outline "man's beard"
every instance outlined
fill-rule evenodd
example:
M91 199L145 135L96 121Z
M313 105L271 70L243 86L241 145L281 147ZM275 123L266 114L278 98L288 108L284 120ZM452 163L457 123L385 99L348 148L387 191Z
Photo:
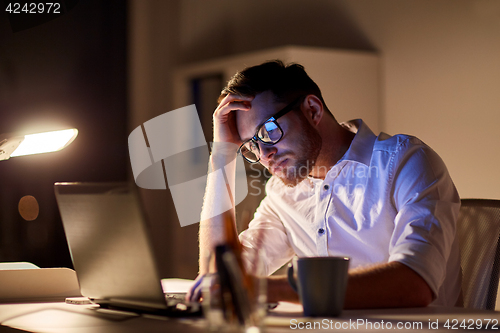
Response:
M322 139L318 132L312 127L305 118L303 124L301 139L298 145L291 154L286 153L281 156L287 156L287 155L296 160L294 164L286 167L280 171L280 175L276 175L286 186L293 187L297 185L309 176L315 164L320 152L322 145Z

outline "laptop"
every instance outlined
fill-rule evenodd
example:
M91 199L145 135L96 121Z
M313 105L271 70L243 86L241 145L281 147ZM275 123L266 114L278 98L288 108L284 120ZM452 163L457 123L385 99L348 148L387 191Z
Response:
M202 312L198 303L183 304L180 297L168 297L163 291L144 214L140 202L136 186L128 183L58 183L54 185L56 198L73 263L80 285L81 294L104 309L110 309L169 316L185 316L198 315Z

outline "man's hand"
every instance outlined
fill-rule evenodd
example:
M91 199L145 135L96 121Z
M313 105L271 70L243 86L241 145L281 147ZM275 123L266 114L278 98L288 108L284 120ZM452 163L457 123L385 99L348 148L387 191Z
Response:
M200 274L195 280L193 284L188 291L186 295L186 301L197 302L201 300L202 288L202 282L205 275L206 274Z
M232 111L248 111L251 107L251 102L254 97L248 96L240 96L229 94L222 100L214 112L213 116L214 134L214 142L228 142L233 143L239 146L242 143L238 132L236 126L235 113Z

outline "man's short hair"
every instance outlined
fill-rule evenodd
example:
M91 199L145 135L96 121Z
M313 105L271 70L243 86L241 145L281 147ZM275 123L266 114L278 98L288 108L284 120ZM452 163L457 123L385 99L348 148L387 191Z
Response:
M325 103L320 90L316 83L311 79L305 71L303 66L295 63L286 65L280 60L274 60L255 66L247 68L237 73L228 81L227 85L222 91L218 100L219 104L223 98L229 94L248 96L253 96L266 91L272 91L276 98L276 102L280 102L289 103L299 96L307 95L311 94L317 96L321 101L325 109L328 110Z

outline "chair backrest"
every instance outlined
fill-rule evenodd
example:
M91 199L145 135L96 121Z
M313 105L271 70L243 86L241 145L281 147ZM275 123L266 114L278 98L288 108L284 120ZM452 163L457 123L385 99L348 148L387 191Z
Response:
M486 309L495 310L497 292L499 281L500 259L500 244L499 240L500 232L500 200L472 199L461 199L461 205L457 227L457 235L459 239L462 271L462 288L464 307L469 308Z

